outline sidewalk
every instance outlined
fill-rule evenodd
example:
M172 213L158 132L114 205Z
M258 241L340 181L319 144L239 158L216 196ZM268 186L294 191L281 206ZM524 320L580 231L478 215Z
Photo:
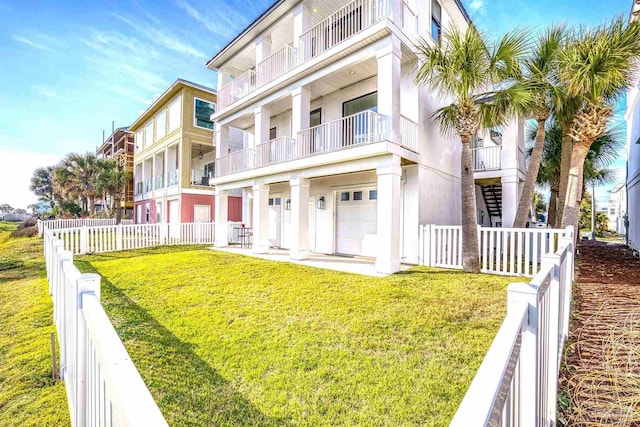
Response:
M640 259L631 257L631 251L619 244L601 242L581 241L578 247L579 252L572 315L568 345L559 381L559 425L578 426L608 425L623 426L640 426Z

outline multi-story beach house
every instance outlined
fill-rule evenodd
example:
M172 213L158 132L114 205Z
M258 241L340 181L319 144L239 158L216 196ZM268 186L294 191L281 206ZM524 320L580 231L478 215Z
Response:
M134 180L133 176L134 152L134 134L129 131L129 127L121 127L113 130L111 134L96 151L97 158L111 158L115 159L130 173L130 177L127 182L121 204L124 218L133 218L134 208Z
M640 80L636 74L633 80L629 85L626 98L627 106L626 104L625 118L627 126L627 157L626 180L626 191L627 213L628 220L626 232L629 246L634 249L640 250L640 102ZM640 3L633 1L630 19L633 21L638 21L640 14Z
M619 234L626 234L627 206L627 200L626 187L624 183L619 183L610 190L610 194L608 202L607 210L608 226L609 230Z
M274 247L289 249L291 259L306 259L310 252L374 257L377 271L387 273L398 271L401 263L418 262L418 224L460 224L460 142L456 137L443 135L429 117L441 102L427 87L415 85L416 58L414 45L419 37L438 44L442 33L452 26L465 30L471 22L459 0L356 0L304 1L278 0L207 63L218 75L218 105L214 114L216 157L215 178L210 181L216 186L216 245L227 245L226 222L230 219L226 200L239 189L244 193L243 220L253 228L253 252L263 253ZM514 123L500 130L488 131L474 141L474 159L478 189L478 221L483 224L510 226L514 219L520 183L524 177L524 135L522 123Z
M215 203L213 182L216 164L216 154L213 142L214 125L210 117L216 108L216 90L197 84L179 79L162 94L134 121L129 130L135 134L134 165L135 192L134 199L136 223L153 223L212 222ZM242 198L231 196L224 202L229 220L241 220Z

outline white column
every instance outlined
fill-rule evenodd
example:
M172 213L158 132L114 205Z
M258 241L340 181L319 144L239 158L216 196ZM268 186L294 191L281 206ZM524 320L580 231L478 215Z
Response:
M216 189L215 194L215 216L214 220L215 224L215 247L224 247L228 246L228 190L220 190Z
M377 272L389 274L400 270L400 214L401 192L401 181L402 169L400 165L400 160L398 156L393 156L391 164L388 166L381 167L376 170L377 176L377 238L378 254L376 259L375 266Z
M246 226L251 227L252 223L252 218L250 204L252 198L250 190L247 188L242 188L242 221Z
M508 228L512 227L515 219L517 207L519 200L519 193L518 189L519 185L519 178L515 174L510 176L504 176L501 178L502 186L502 227Z
M216 127L215 136L216 158L222 157L228 155L229 141L229 127L227 126L220 125Z
M226 83L227 78L227 73L221 68L220 68L216 70L217 74L217 90L219 91Z
M311 27L311 12L309 8L309 2L300 2L293 10L293 47L297 50L300 46L300 36L305 32Z
M401 92L400 88L401 72L401 49L399 40L393 36L389 36L387 45L380 49L377 54L378 76L378 88L377 92L378 100L378 113L384 121L387 132L387 139L394 142L400 142L400 96Z
M302 130L309 128L310 124L310 116L311 94L310 90L308 86L303 86L292 90L292 122L291 135L293 138L297 138L297 134Z
M268 209L269 185L261 184L255 184L253 187L253 253L259 254L268 253L270 245L269 242L269 223L268 219L269 213Z
M302 179L299 178L290 180L291 192L290 230L290 258L296 260L309 259L309 246L308 225L309 219L308 215L309 211L308 204L310 183L309 179Z
M271 45L272 43L271 38L271 34L267 35L262 35L257 38L255 42L256 48L255 47L256 59L256 65L260 64L262 61L271 55Z
M255 136L253 140L254 146L248 147L255 149L255 146L265 142L269 141L270 117L270 111L268 107L263 106L255 109L254 112Z

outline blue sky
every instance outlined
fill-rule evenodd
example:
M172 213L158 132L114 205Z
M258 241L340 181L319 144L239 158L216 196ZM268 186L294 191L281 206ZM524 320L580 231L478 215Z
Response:
M52 1L0 1L0 202L22 207L36 200L28 190L29 177L35 167L56 163L66 152L94 150L101 142L103 129L109 134L112 119L117 127L128 125L171 83L179 77L210 86L215 86L215 74L205 68L205 61L271 4L273 0L183 0L151 1L135 0L113 1L60 0ZM536 1L510 0L462 0L476 24L483 31L496 35L519 26L528 26L535 30L553 22L592 25L630 12L631 0ZM607 200L606 189L598 191L598 199Z

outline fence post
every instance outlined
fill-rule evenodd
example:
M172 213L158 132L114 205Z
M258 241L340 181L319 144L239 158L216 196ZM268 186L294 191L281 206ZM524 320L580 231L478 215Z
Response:
M116 250L120 252L123 248L123 239L122 224L118 224L116 228Z
M37 221L38 236L41 237L42 237L42 229L43 225L41 220L39 218Z
M565 268L564 277L560 277L560 286L562 286L564 290L564 299L563 303L564 307L564 332L565 337L568 336L568 332L571 306L572 296L572 288L574 276L574 267L575 269L574 261L575 257L573 237L564 237L560 239L559 246L567 245L567 250L565 262L566 263Z
M161 223L159 224L160 234L160 239L159 244L161 245L165 245L166 243L167 236L168 232L168 228L169 224L167 223Z
M87 425L86 418L87 392L87 372L88 363L87 328L84 316L82 312L82 296L85 292L92 294L100 301L100 283L101 277L97 274L87 273L78 277L74 311L75 311L75 328L76 352L75 356L76 360L76 372L75 379L76 383L75 392L75 422L74 427L83 427Z
M536 412L538 395L539 371L539 364L537 347L538 329L538 287L528 283L516 282L508 285L507 292L507 312L514 309L519 304L528 303L528 316L527 325L522 334L520 357L519 394L519 408L514 408L514 412L521 419L515 424L524 427L535 426L539 425Z
M560 334L559 328L560 324L560 294L560 256L556 254L546 254L541 257L541 270L549 265L553 265L551 278L548 291L549 293L549 313L548 326L549 330L548 355L549 356L547 382L547 419L555 420L556 415L557 393L557 381L559 370L559 353L563 349L559 348Z
M80 229L80 254L87 254L88 250L88 230L86 226L82 226Z
M436 265L436 232L435 224L431 224L429 228L429 235L428 239L429 243L429 263L428 265L432 267Z

